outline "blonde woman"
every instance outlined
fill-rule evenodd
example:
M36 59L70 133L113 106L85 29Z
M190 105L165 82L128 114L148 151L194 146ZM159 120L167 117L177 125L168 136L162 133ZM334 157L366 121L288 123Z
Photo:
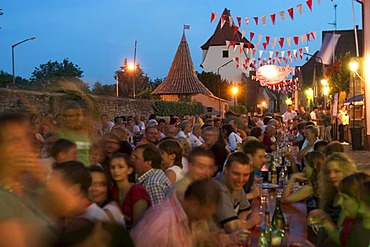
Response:
M319 186L320 208L322 210L329 216L335 225L340 226L344 219L344 215L341 207L338 203L339 199L339 190L338 192L339 185L342 179L356 172L356 166L352 159L343 153L334 153L328 157L326 161L325 161L324 165L319 174ZM320 230L317 242L317 246L322 246L327 240L327 235L324 230ZM316 214L315 210L311 212Z

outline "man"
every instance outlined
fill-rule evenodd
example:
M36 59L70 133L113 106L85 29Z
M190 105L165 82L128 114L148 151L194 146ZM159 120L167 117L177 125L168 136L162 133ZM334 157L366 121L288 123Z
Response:
M89 149L91 141L86 127L83 123L82 118L83 120L83 114L81 106L77 102L73 101L68 101L63 104L61 112L61 126L57 133L58 139L61 138L69 140L77 144L77 160L81 162L86 166L90 165L89 164Z
M156 126L148 126L145 130L145 134L143 140L138 143L137 146L139 146L145 144L154 144L156 145L158 141L158 131Z
M339 142L346 144L347 144L344 139L344 136L345 128L349 123L349 119L346 108L345 106L342 106L337 117L338 118L339 130Z
M215 217L217 221L226 233L230 233L241 230L250 229L260 223L260 218L258 214L251 211L251 207L246 197L243 187L248 180L253 170L250 160L247 155L241 152L231 153L225 164L224 171L215 178L214 180L221 194L221 198Z
M311 112L310 115L311 120L309 121L312 121L316 126L317 124L317 114L319 110L319 108L315 106Z
M142 120L141 122L140 116L136 116L135 115L134 120L135 125L139 127L140 133L143 133L145 129L145 124Z
M137 247L156 246L174 246L193 247L195 242L193 230L190 226L198 221L210 218L216 211L220 199L220 195L214 184L208 181L197 181L190 185L186 190L183 200L179 200L174 192L159 206L158 210L153 208L149 209L145 216L130 233Z
M176 193L179 200L181 200L184 198L184 194L188 186L192 183L196 181L205 180L210 180L215 173L217 169L215 165L215 158L214 154L210 151L200 147L196 147L189 154L188 167L188 171L184 178L179 181L173 186L172 190Z
M176 127L173 125L167 125L165 131L165 136L168 137L175 137L177 133L178 132Z
M287 111L283 114L283 121L285 124L289 124L293 119L293 118L297 116L297 113L294 111L293 110L292 105L288 105L287 107Z
M159 150L155 145L151 144L144 144L136 147L131 156L131 160L133 161L135 171L138 177L137 179L137 183L143 185L146 189L150 196L153 207L154 206L162 201L168 193L170 189L171 184L164 172L161 169L161 154Z
M243 139L247 136L245 132L243 130L239 129L237 124L235 120L231 120L227 123L233 127L235 133L237 134Z
M214 155L215 155L215 160L218 170L216 171L221 172L223 168L223 165L228 155L228 152L226 148L225 149L225 144L221 143L219 140L220 133L218 128L213 126L208 126L202 130L202 136L207 149L211 150Z
M322 140L325 140L325 127L324 122L325 114L325 110L322 106L316 114L316 119L317 119L316 123L317 123L316 125L318 129L318 138Z
M299 118L302 120L308 122L306 121L310 121L311 117L309 113L308 114L304 106L301 105L299 108Z
M49 207L54 215L62 218L62 224L61 235L59 241L58 246L67 246L77 244L87 238L88 229L92 229L97 221L101 221L109 223L110 221L106 213L94 203L90 202L88 198L88 190L92 182L89 170L81 163L76 161L68 161L70 162L58 163L55 165L48 181L47 192L48 198L50 203Z
M191 132L192 128L192 124L187 120L183 120L180 124L180 130L176 136L177 137L181 137L188 138L188 137Z
M274 125L268 124L266 127L264 134L264 138L262 143L266 146L266 152L270 153L276 150L275 142L271 139L275 137L276 129L276 128Z
M111 131L113 126L116 125L110 120L109 119L108 114L102 114L100 118L101 120L101 133L103 134L107 133Z
M76 160L77 156L77 148L76 144L68 140L64 139L58 139L54 144L51 151L52 156L57 163L59 163Z
M255 182L255 178L261 179L262 175L261 173L261 169L265 163L265 146L260 142L256 140L250 140L243 145L243 152L248 155L251 161L254 170L253 174L247 182L243 187L244 190L246 194L248 200L251 200L255 198L260 196L261 192L261 187L254 183Z

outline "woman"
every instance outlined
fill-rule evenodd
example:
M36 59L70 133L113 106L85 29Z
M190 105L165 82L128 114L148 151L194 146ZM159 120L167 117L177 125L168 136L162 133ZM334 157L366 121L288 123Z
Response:
M222 126L222 129L226 139L228 140L228 148L230 152L235 152L239 143L240 145L242 142L242 138L234 132L234 130L232 126L228 124Z
M370 229L370 181L365 181L361 186L361 191L360 204L358 208L358 215L359 213L358 222L354 226L350 234L349 241L347 246L368 247L370 242L370 233L369 235Z
M201 131L202 133L201 127L202 125L198 123L195 123L192 128L192 132L189 134L188 138L191 143L191 147L194 148L202 145L203 144L200 140L199 138L201 137Z
M182 171L182 158L183 150L180 143L177 140L173 139L167 139L163 141L161 141L158 145L158 147L160 151L162 159L162 169L172 184L176 183L178 181L184 177L184 175Z
M112 189L112 198L118 203L122 213L124 215L127 228L129 229L136 225L143 216L146 210L150 207L151 203L149 195L143 186L134 183L130 183L128 177L133 171L133 166L130 160L128 155L120 153L114 153L110 161L110 170L114 183Z
M361 199L363 195L361 187L363 183L370 180L370 176L364 173L355 173L345 178L340 182L339 187L339 198L338 203L342 208L342 213L345 218L342 222L341 227L337 227L326 214L321 214L322 220L322 225L325 229L329 236L336 244L340 244L342 246L346 246L348 242L351 231L353 231L353 228L359 217L358 211L361 203Z
M339 198L339 184L343 178L356 172L356 167L353 161L348 156L343 153L334 153L328 157L325 162L324 165L319 174L319 186L320 208L322 210L329 216L334 224L340 226L344 219L344 215L342 211L341 205L338 204ZM327 241L327 235L325 231L320 230L318 237L317 246L323 246L324 242Z
M293 173L288 183L283 192L282 199L282 203L292 203L306 199L312 196L314 200L309 202L307 210L309 211L318 207L318 176L321 169L325 161L325 155L318 151L314 151L309 153L304 157L305 167L302 173ZM307 184L297 191L296 192L292 192L293 187L296 182L302 182L307 180Z
M97 204L98 206L102 208L109 218L112 223L120 224L124 226L125 224L124 217L117 203L113 201L110 193L109 182L107 175L102 167L98 165L94 165L90 167L90 173L92 180L91 185L89 189L89 196L90 200Z

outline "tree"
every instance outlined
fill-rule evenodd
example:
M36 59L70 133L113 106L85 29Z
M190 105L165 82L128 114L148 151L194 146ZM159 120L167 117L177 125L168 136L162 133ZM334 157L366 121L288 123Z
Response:
M137 98L147 98L149 97L147 92L150 91L150 93L152 88L151 86L149 77L145 74L138 64L137 64L135 69L131 70L129 68L129 64L126 58L122 67L121 65L121 70L115 72L115 76L118 75L119 89L119 95L125 97L133 97L133 85L135 82L135 93Z
M341 57L335 62L327 68L326 69L325 74L325 78L327 78L329 82L329 84L331 88L331 93L335 93L343 91L349 92L350 72L349 67L349 63L351 59L351 55L348 51L343 57Z
M204 71L201 73L197 73L198 79L216 96L224 99L228 99L231 97L230 84L227 80L223 79L221 79L221 76L211 72L204 72ZM220 84L220 88L219 90L219 86Z
M92 90L91 89L92 94L98 95L115 96L116 94L116 85L114 84L108 85L104 85L97 81L97 82L94 83Z
M15 85L13 85L13 79L12 75L2 70L0 72L0 87L8 87L12 88L14 87L22 89L27 89L25 88L29 85L29 81L19 76L16 76L15 81Z
M69 58L66 58L60 63L56 61L53 62L49 61L46 63L41 65L33 71L32 75L30 79L35 88L39 90L58 90L63 89L63 83L71 83L80 90L84 92L89 92L89 86L81 80L84 72L80 69L78 65L74 64L67 59Z

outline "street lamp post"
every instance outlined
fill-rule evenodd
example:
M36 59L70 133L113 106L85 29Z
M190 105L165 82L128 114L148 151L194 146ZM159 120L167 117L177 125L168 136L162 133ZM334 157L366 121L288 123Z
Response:
M12 50L12 70L13 84L15 84L15 73L14 58L14 48L19 45L30 40L33 40L37 38L34 36L29 38L28 38L15 44L14 44L11 46Z
M236 85L232 87L232 93L234 97L234 110L236 110L237 102L238 87Z
M224 67L230 63L234 61L235 60L231 60L222 65L217 68L217 75L219 75L220 76L220 80L218 82L218 86L219 102L219 113L221 118L223 117L221 111L221 81L220 69Z

